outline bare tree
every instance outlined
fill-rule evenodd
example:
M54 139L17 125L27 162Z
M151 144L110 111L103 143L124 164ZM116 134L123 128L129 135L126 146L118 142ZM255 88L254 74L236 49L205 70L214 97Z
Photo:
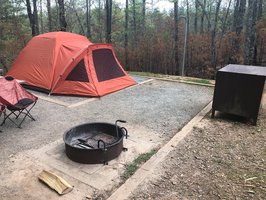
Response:
M124 34L125 41L124 45L125 49L125 66L127 70L128 68L128 17L129 15L128 2L129 4L128 0L126 0L125 15L125 36Z
M178 45L178 0L175 0L174 5L174 39L175 43L174 47L175 57L175 66L173 66L172 70L172 74L179 74L179 62Z
M186 14L187 28L187 32L189 35L190 31L190 27L189 29L190 21L190 11L189 0L186 0Z
M60 14L60 9L58 4L58 0L55 0L55 5L56 11L55 15L56 14L55 20L56 18L56 25L55 26L57 27L56 30L60 29L58 28L60 25L60 17L59 12ZM52 15L53 17L53 14Z
M31 7L31 3L30 0L26 0L27 12L31 28L32 32L32 36L35 36L36 34L36 32L33 24L34 22L32 11Z
M240 50L240 44L239 39L240 41L240 36L242 32L244 25L244 19L246 8L246 0L235 0L234 12L233 17L233 22L232 31L235 32L237 37L233 39L232 40L232 52L230 56L229 57L229 62L232 63L238 63L239 58L238 57Z
M67 23L65 17L65 11L64 4L64 0L58 0L59 12L59 18L60 30L62 31L66 31L67 27Z
M133 8L133 33L134 37L133 48L135 46L136 42L136 4L135 0L132 0Z
M36 31L36 35L39 35L40 34L39 30L38 15L37 4L37 0L33 0L33 11L34 25Z
M217 33L217 29L218 17L220 9L220 7L222 0L218 0L217 4L216 5L216 9L214 22L212 32L211 42L212 56L212 64L216 71L216 61L217 51L215 41Z
M190 25L190 17L189 19L190 13L189 0L187 0L186 3L186 13L187 27L187 41L189 40L190 28L189 29ZM188 67L189 63L188 65L189 51L187 47L186 56L186 64Z
M91 0L86 0L86 17L87 33L87 37L90 38L91 36Z
M142 0L142 29L145 29L145 24L146 10L146 0Z
M101 13L102 9L102 3L101 1L103 0L98 0L98 4L97 15L97 23L99 27L102 23L102 11ZM100 30L98 30L98 32L97 37L98 41L102 41L103 39L103 32Z
M259 0L258 11L258 20L262 19L263 11L263 0Z
M256 55L255 54L256 33L256 25L258 6L258 0L248 0L248 6L246 22L245 44L245 52L244 63L250 65L254 64L255 62Z
M209 15L206 10L206 5L202 4L203 3L199 0L196 0L199 5L202 9L203 14L206 18L208 23L208 29L211 29L212 24L211 26L211 20Z
M112 25L112 0L106 0L106 41L107 43L111 43L111 33L112 29L111 31Z
M226 26L226 25L228 18L229 12L231 5L232 0L229 0L229 1L226 13L222 23L222 30L221 37L222 39L225 32Z
M40 0L40 21L41 33L45 32L44 31L43 20L43 13L42 0Z
M27 12L30 23L31 28L32 32L32 36L35 36L39 34L38 19L37 6L37 2L36 1L38 0L33 0L33 13L31 8L31 4L30 0L26 0Z
M203 4L198 0L197 1L201 7L207 19L208 23L208 28L212 30L211 33L211 53L212 51L211 60L212 65L216 71L216 61L217 53L216 44L217 26L219 14L221 4L222 0L218 0L216 4L215 17L213 24L213 26L210 19L211 18L209 14L207 13L205 8Z
M194 25L194 32L197 33L198 33L198 11L199 5L197 0L195 0L195 10Z
M203 33L204 31L204 17L205 13L202 11L201 17L201 21L200 32ZM204 0L203 5L203 9L201 10L205 10L206 4L206 0Z
M51 4L50 0L47 0L47 13L48 17L47 15L48 19L48 30L51 31L52 31L52 23L51 8Z
M233 28L232 26L233 32L236 32L237 36L239 36L243 29L244 23L244 19L246 7L246 0L236 0L235 3L234 15L233 22Z
M70 8L69 6L70 10L72 10L74 12L78 22L80 29L81 34L84 35L85 35L85 31L84 30L83 25L79 16L78 12L76 8L76 4L75 6L76 1L75 0L71 0L70 3ZM72 8L71 6L72 3Z

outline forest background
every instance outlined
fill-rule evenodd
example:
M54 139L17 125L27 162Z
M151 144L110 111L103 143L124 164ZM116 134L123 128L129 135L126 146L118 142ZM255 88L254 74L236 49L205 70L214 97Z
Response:
M266 0L163 0L34 0L0 0L0 67L7 71L20 51L32 37L46 32L57 31L67 31L87 36L92 43L112 43L118 58L126 70L168 74L175 75L181 75L184 66L183 75L205 78L214 78L216 71L227 64L232 63L262 66L266 66Z

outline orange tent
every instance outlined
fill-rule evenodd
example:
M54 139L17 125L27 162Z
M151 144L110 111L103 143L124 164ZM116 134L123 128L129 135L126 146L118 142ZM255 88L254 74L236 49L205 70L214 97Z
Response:
M20 53L11 67L7 74L14 77L14 78L24 80L26 85L47 91L52 94L82 95L83 96L102 96L135 84L137 83L131 78L127 74L119 63L115 55L112 45L108 44L93 44L84 36L66 32L51 32L33 37L23 50Z

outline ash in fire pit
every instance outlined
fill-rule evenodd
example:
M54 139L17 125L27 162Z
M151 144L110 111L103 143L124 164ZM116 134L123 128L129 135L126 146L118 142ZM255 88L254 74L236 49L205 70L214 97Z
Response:
M64 138L66 155L72 160L81 163L90 164L94 164L101 163L108 164L108 161L113 159L120 155L121 151L126 150L123 146L123 141L124 135L127 139L127 132L126 128L117 125L118 122L127 123L122 120L116 120L115 124L103 123L89 123L77 126L71 129L64 134Z

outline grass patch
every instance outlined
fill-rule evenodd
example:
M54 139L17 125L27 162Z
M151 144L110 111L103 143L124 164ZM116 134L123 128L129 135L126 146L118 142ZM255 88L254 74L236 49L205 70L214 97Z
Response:
M131 71L128 73L132 75L143 76L159 78L164 78L170 80L179 80L177 81L183 80L188 82L192 82L202 84L206 84L210 85L212 84L210 80L205 79L189 78L184 78L179 76L169 75L161 74L157 74L149 72L143 72Z
M126 180L136 172L139 167L153 156L157 151L156 149L152 149L152 150L146 153L142 154L140 154L137 158L132 161L132 163L126 165L126 167L125 171L122 176L122 177L124 181Z
M129 74L142 76L155 77L162 77L165 76L161 74L157 74L149 72L134 72L136 71L132 72L133 71L129 72Z
M198 83L203 84L210 84L212 83L208 80L204 79L187 79L186 81Z

